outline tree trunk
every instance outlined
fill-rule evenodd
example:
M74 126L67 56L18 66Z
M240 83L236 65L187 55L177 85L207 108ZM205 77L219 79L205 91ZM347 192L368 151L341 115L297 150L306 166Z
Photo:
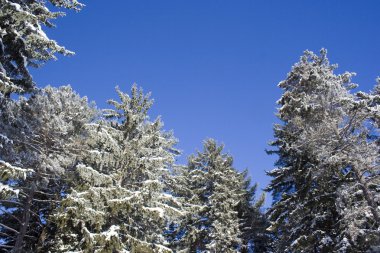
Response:
M30 217L30 211L36 187L35 183L33 182L31 186L31 188L27 197L26 203L24 209L22 221L21 226L19 230L19 234L17 236L15 245L13 251L15 253L22 253L23 249L22 247L25 235L26 235L27 229L29 225Z
M371 211L374 217L376 224L377 227L379 227L380 221L380 219L378 211L377 212L378 207L375 202L372 194L368 187L368 185L367 183L360 174L358 170L355 168L353 168L353 172L354 171L359 182L359 184L363 191L367 204L371 207Z

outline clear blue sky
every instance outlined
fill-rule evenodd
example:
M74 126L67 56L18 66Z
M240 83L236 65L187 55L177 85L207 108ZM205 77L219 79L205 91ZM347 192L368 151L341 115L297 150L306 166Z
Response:
M73 57L61 58L56 62L51 62L33 73L38 86L71 84L81 95L85 95L102 107L106 106L105 101L110 98L115 98L114 86L118 85L124 90L129 90L132 83L136 82L147 91L151 91L155 102L151 116L161 115L165 123L165 129L172 129L180 142L178 147L184 152L179 162L184 163L187 156L201 147L202 141L209 136L226 144L226 150L234 156L236 169L249 168L252 179L264 188L270 180L263 172L272 168L275 157L267 156L264 151L272 138L276 107L275 101L279 99L282 91L276 86L286 75L305 49L316 51L323 47L328 49L330 61L339 64L339 73L346 70L357 72L358 76L353 80L360 84L360 89L367 91L371 88L380 72L380 1L328 0L264 0L260 1L248 0L231 1L201 0L168 0L162 1L130 0L84 1L86 7L79 14L71 13L57 21L57 28L47 32L50 36L77 54Z

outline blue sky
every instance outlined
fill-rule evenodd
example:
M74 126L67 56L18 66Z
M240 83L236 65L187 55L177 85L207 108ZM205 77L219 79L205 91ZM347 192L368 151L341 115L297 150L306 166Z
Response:
M184 152L179 162L184 163L187 156L202 147L202 140L211 137L225 144L226 150L234 156L235 167L240 170L248 167L253 181L259 183L260 188L264 188L270 180L263 171L273 168L274 157L265 154L266 145L273 137L272 125L276 122L276 102L282 94L276 84L283 79L305 49L316 51L323 47L328 49L330 61L339 64L338 72L353 71L358 73L354 81L359 83L361 90L369 91L380 73L380 1L328 0L264 0L260 1L248 0L231 1L201 0L185 1L179 0L151 1L141 0L84 1L86 7L79 13L70 13L56 22L57 28L46 31L50 36L77 54L72 57L59 57L58 62L51 62L33 73L38 86L71 84L75 90L95 101L99 107L105 107L107 98L115 98L114 86L119 85L125 92L135 82L152 93L155 103L151 112L152 117L161 115L165 124L165 129L172 129L180 142L178 146ZM267 206L271 202L268 195Z

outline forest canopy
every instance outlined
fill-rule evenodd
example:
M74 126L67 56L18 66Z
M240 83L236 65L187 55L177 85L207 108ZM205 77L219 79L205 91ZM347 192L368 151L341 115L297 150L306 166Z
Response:
M270 208L264 208L265 195L257 194L258 184L250 178L247 170L242 171L235 168L233 156L225 150L224 145L211 138L204 140L202 149L187 157L187 164L178 164L177 159L181 152L173 132L164 130L162 118L151 119L152 96L134 83L128 92L116 86L117 99L108 100L110 108L102 109L78 94L71 86L39 87L30 73L30 69L42 67L44 63L56 59L56 54L69 55L74 54L47 36L44 30L54 27L53 20L64 15L64 10L80 11L84 5L74 0L27 1L11 0L0 0L0 252L274 252L380 252L379 126L380 122L380 78L370 92L357 91L358 85L352 82L355 73L347 72L337 75L337 66L329 62L326 48L317 54L306 50L282 82L277 85L283 93L278 101L278 123L273 126L274 137L268 154L276 154L277 160L273 169L266 172L272 180L265 190L274 197Z

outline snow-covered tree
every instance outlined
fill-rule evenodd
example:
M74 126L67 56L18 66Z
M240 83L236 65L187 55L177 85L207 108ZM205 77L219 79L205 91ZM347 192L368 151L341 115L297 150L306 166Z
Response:
M272 143L279 149L273 152L279 154L278 168L268 173L273 179L267 190L272 190L275 201L269 212L271 223L269 230L274 232L277 237L275 244L278 252L324 252L328 251L351 252L365 251L376 245L378 225L378 206L366 180L378 173L377 163L378 149L375 144L369 137L373 127L369 120L373 115L366 99L359 99L349 91L357 85L351 83L352 73L334 74L335 65L330 65L326 56L326 50L321 50L321 57L307 51L299 63L295 65L285 81L280 82L279 86L284 89L284 94L278 102L281 106L278 115L284 124L275 126L275 135L277 139Z
M1 96L0 125L1 139L0 152L1 166L0 177L1 193L0 208L0 248L5 252L35 252L37 246L43 239L42 232L49 214L61 198L61 193L65 186L62 181L66 170L75 164L77 158L81 152L81 144L84 137L84 124L89 122L96 114L96 110L88 104L87 99L79 97L69 86L58 88L48 87L39 91L29 98L21 97L15 101Z
M239 218L238 207L244 197L244 177L235 170L232 166L232 156L223 153L223 146L219 146L214 140L210 139L204 142L204 149L203 151L189 157L188 164L182 171L179 189L179 195L185 199L186 215L179 226L178 231L179 242L172 242L184 252L237 252L242 243L240 227L242 225Z
M0 91L7 95L13 92L23 93L34 90L35 85L29 72L28 67L38 67L50 60L55 58L56 53L68 55L72 53L47 36L42 28L43 26L50 27L54 26L52 20L65 14L62 12L53 12L48 9L46 1L36 0L0 0ZM68 9L79 11L83 5L75 0L48 0L51 5Z
M380 98L377 85L372 93L367 94L363 92L356 93L356 98L350 105L347 110L345 121L341 124L339 132L340 138L336 141L330 141L331 149L330 153L339 153L339 158L345 165L344 175L345 183L340 187L339 191L337 204L342 218L340 222L340 232L339 237L340 241L338 249L342 252L378 252L380 249L380 220L379 216L380 196L379 137Z
M335 66L330 65L326 57L326 52L322 50L320 57L310 52L306 51L300 62L293 67L286 80L280 82L279 87L284 89L284 94L278 102L280 106L278 116L284 123L274 126L276 140L271 144L279 149L273 152L280 156L277 164L278 168L267 173L274 178L267 189L272 191L275 201L269 212L269 217L272 223L269 230L275 232L277 239L275 243L278 252L315 252L332 251L336 234L336 224L340 217L335 206L340 179L339 175L340 163L333 167L331 163L323 164L320 157L325 155L327 159L331 158L330 154L315 152L315 145L323 146L327 138L337 137L339 125L343 119L342 107L346 99L352 99L347 92L350 75L348 73L338 76L333 73Z
M172 252L166 247L163 234L166 225L176 216L181 215L180 204L167 190L165 180L171 177L169 169L173 163L178 152L174 147L177 141L170 132L162 131L162 120L149 121L147 113L152 104L152 100L134 85L131 92L131 96L117 89L120 102L111 100L110 104L116 108L111 110L105 110L104 119L96 123L90 124L86 127L90 133L87 143L87 155L78 164L74 172L75 180L69 193L63 201L62 205L52 218L58 225L57 235L52 248L54 252L65 252L69 251L88 252Z
M332 186L336 187L336 210L340 217L338 223L334 228L336 237L331 244L335 244L334 251L346 252L371 251L377 251L380 244L378 198L379 172L378 159L379 149L377 144L378 136L378 121L379 111L378 107L379 97L375 94L367 94L363 92L359 92L354 95L348 93L349 89L356 86L350 82L352 74L346 73L341 76L341 88L332 93L330 101L319 107L324 109L324 116L319 118L319 122L317 126L309 122L305 125L300 142L295 144L303 148L307 148L309 153L315 157L319 164L319 174L331 175L327 177L316 176L314 182L317 186L325 184L327 188ZM312 103L315 107L320 100ZM334 181L330 178L340 178ZM334 80L330 78L326 80Z
M261 210L263 206L265 200L265 196L263 193L257 201L256 198L256 192L258 184L251 185L251 181L248 175L248 171L246 170L241 173L241 180L243 183L243 193L240 198L240 201L238 207L238 216L240 220L240 224L241 238L242 242L240 246L240 250L242 253L249 252L271 252L270 244L271 240L270 234L265 231L268 225L268 222L265 215Z

